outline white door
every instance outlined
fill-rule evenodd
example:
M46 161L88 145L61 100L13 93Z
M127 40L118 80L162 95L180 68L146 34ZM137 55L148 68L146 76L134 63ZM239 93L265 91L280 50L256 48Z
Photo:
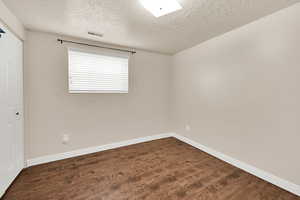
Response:
M24 167L23 124L23 70L22 72L23 64L23 43L0 23L0 28L6 33L1 33L0 42L0 199L8 187Z

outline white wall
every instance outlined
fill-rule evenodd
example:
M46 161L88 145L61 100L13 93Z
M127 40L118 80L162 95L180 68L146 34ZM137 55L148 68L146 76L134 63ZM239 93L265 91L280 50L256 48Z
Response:
M26 159L69 151L77 149L100 145L151 135L163 133L170 131L169 127L169 75L171 60L170 56L140 51L132 57L130 67L130 83L129 94L68 94L68 71L67 48L56 41L58 36L54 35L37 32L27 32L27 39L25 42L25 108L26 118ZM71 139L68 145L62 144L62 133L71 134Z
M26 39L25 38L25 30L23 25L22 24L5 5L2 0L0 0L0 21L6 25L14 34L22 40Z
M299 152L300 130L300 25L300 3L272 15L182 52L174 56L172 73L173 103L172 107L173 125L177 133L184 135L202 144L287 180L300 184L300 165ZM191 127L191 131L186 131L183 127L188 123Z

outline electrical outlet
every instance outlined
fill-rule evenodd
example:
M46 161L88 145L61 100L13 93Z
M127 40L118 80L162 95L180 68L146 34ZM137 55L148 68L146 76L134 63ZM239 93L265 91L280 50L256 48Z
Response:
M66 145L67 144L69 143L70 138L68 134L63 134L62 139L62 143Z
M186 131L190 131L191 129L190 125L185 125L185 129Z

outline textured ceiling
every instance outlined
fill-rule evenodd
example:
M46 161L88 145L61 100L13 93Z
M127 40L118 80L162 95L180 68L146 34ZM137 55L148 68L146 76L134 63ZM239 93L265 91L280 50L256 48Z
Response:
M177 0L183 7L183 9L175 13L159 18L155 18L147 11L142 6L138 0L21 0L3 0L7 6L25 25L29 29L51 32L89 39L98 40L102 42L127 46L159 52L164 53L173 54L204 41L272 13L278 10L290 6L300 0ZM103 38L97 38L86 33L89 31L105 34Z

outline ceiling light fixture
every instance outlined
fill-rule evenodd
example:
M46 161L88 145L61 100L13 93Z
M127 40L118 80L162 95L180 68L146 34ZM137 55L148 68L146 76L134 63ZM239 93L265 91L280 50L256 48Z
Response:
M140 0L140 1L144 8L148 10L150 12L156 17L159 17L176 11L182 9L182 6L175 0Z

